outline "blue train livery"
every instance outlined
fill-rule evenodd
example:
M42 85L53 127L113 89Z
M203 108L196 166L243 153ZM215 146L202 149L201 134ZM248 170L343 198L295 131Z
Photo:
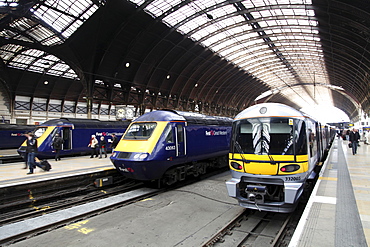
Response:
M24 134L28 132L33 130L35 127L34 125L27 125L7 124L0 124L0 149L6 149L17 148L24 142L25 138Z
M38 141L38 151L37 158L49 158L55 155L53 151L52 143L55 136L58 133L63 139L62 149L60 153L61 156L72 155L82 155L90 152L90 148L88 146L91 136L91 135L95 135L99 141L101 136L105 136L108 143L112 140L111 135L116 133L117 139L121 137L129 125L129 121L103 121L92 119L78 119L67 118L63 119L58 119L50 120L36 127L33 132ZM24 142L17 151L22 157L25 155L26 143Z
M155 182L158 186L165 185L170 185L178 181L184 180L186 176L191 174L197 176L206 172L207 167L218 166L223 165L227 166L227 156L230 142L232 118L207 116L202 114L185 112L170 110L158 110L143 115L131 123L111 157L111 161L119 172L124 176L138 180Z

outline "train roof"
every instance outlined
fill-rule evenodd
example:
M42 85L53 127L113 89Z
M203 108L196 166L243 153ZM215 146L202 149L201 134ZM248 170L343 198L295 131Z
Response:
M27 132L34 129L35 127L35 125L26 125L10 124L0 124L0 130L14 130Z
M232 121L231 118L215 116L209 116L197 113L180 111L172 110L164 109L166 110L159 110L147 113L137 118L134 122L143 121L186 121L190 125L231 125Z
M299 118L308 117L303 113L289 106L283 104L277 103L262 103L260 104L254 105L247 108L238 114L235 118L235 120L247 118L264 117L295 117Z
M107 127L105 128L120 127L126 127L128 126L130 122L128 121L102 121L95 119L86 119L66 118L63 118L59 119L55 119L49 120L40 125L41 126L53 126L72 125L78 128L102 128Z

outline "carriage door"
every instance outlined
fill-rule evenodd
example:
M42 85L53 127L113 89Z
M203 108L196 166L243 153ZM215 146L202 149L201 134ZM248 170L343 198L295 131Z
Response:
M184 123L177 123L176 126L176 156L182 156L186 155L186 142L185 127L184 129L185 125Z
M71 127L63 127L62 130L63 145L62 150L68 150L72 149L72 131Z

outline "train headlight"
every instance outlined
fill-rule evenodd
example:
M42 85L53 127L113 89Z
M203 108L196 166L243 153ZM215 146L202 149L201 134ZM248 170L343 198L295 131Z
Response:
M133 158L136 160L143 160L149 156L149 154L147 153L139 153L135 154Z
M292 172L296 171L300 169L300 166L295 164L288 164L290 165L286 165L280 168L280 171L285 172Z
M243 169L242 165L238 164L240 163L234 162L232 162L230 163L231 167L232 167L237 170L242 170Z

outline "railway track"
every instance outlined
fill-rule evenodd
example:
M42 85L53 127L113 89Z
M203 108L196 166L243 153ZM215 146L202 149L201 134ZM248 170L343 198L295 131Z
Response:
M286 214L267 212L262 212L246 210L244 212L235 218L227 225L213 236L213 237L201 246L205 247L209 247L213 246L217 247L228 246L236 246L240 247L245 246L280 246L282 237L286 232L287 227L290 220L290 215Z
M229 223L216 233L206 242L201 247L226 247L233 246L237 247L252 246L260 246L283 247L288 246L295 229L304 210L308 199L312 191L312 187L308 187L305 191L295 211L289 214L270 212L261 212L247 209L230 221Z
M34 213L30 212L21 214L17 217L18 221L1 226L0 227L0 246L5 246L55 229L108 211L114 210L118 208L154 195L161 192L160 190L145 188L140 188L137 186L125 186L125 188L121 188L121 193L117 187L114 191L106 192L103 197L99 196L91 197L88 196L84 199L80 199L78 203L74 200L55 202L56 206L51 207L47 205Z
M46 213L49 213L83 204L112 196L142 187L142 183L128 180L124 183L121 183L117 185L106 188L95 188L92 184L87 186L71 188L58 191L52 191L46 194L34 196L30 190L28 200L21 200L6 204L0 206L2 212L0 216L0 226L17 222L23 220L40 216Z
M113 210L118 208L170 190L174 190L183 186L193 183L224 171L224 168L201 176L201 178L191 179L182 182L168 188L160 189L145 188L142 184L129 179L125 179L111 186L100 188L95 188L91 182L89 185L79 184L73 187L67 186L62 190L51 190L46 193L39 193L36 197L29 193L29 198L25 200L18 197L7 204L3 202L0 206L2 213L0 216L0 246L5 246L60 227L100 214ZM25 225L32 225L33 227L25 231L22 225L22 231L17 232L18 224L26 223ZM38 224L37 220L45 221L49 216L55 220L45 223ZM78 208L87 208L78 213L73 212L81 210ZM95 204L102 205L95 207Z

